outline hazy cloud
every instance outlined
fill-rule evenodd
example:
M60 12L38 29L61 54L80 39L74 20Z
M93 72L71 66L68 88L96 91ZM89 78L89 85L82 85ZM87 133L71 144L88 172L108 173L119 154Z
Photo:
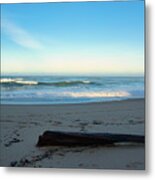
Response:
M9 36L12 41L19 45L27 48L36 49L41 49L43 47L41 43L42 42L40 42L33 37L33 35L21 27L12 22L8 20L3 20L1 24L2 26L3 31Z

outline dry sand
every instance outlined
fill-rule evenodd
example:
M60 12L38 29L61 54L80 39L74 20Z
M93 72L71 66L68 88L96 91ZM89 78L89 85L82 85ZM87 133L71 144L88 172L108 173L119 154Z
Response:
M105 147L100 146L78 147L49 147L39 148L35 146L38 140L38 136L42 134L45 130L50 130L84 132L97 132L120 133L144 135L144 99L138 99L136 100L129 100L113 102L94 103L86 104L50 105L1 105L1 121L0 150L0 162L1 166L39 167L70 168L74 168L117 169L139 169L143 170L145 167L145 148L143 144L121 145Z

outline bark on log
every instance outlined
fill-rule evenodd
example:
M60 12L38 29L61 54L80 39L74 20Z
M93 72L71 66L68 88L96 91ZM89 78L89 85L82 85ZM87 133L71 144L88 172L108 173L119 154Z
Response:
M140 135L132 135L120 134L102 133L87 133L65 132L49 131L45 131L41 137L40 135L38 141L37 145L38 147L45 146L57 146L55 145L62 146L78 146L97 145L110 145L116 143L126 142L135 143L144 143L145 141L145 137Z

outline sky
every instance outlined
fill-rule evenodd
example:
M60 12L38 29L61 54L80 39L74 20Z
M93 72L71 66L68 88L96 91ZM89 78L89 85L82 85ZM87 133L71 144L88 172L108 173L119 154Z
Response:
M129 1L119 2L87 2L65 3L52 3L18 4L5 4L1 5L1 70L2 74L16 73L27 74L81 74L126 75L144 75L144 1Z

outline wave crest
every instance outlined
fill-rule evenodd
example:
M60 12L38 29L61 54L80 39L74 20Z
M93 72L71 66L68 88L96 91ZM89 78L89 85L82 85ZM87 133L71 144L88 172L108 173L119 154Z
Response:
M97 84L95 82L87 81L83 81L77 80L73 81L75 80L71 81L65 81L51 82L39 82L39 85L44 85L59 86L71 86L85 84Z
M22 78L14 78L16 79L10 78L1 78L0 81L0 83L12 83L18 81L22 81Z
M3 84L8 85L12 84L10 85L39 85L54 86L61 86L59 87L67 86L82 85L82 84L85 85L93 84L97 85L97 83L85 80L81 81L80 80L64 81L48 82L41 82L29 80L24 80L21 78L2 78L1 80L0 78L0 83Z
M37 85L39 83L36 81L16 81L17 84L30 85Z

